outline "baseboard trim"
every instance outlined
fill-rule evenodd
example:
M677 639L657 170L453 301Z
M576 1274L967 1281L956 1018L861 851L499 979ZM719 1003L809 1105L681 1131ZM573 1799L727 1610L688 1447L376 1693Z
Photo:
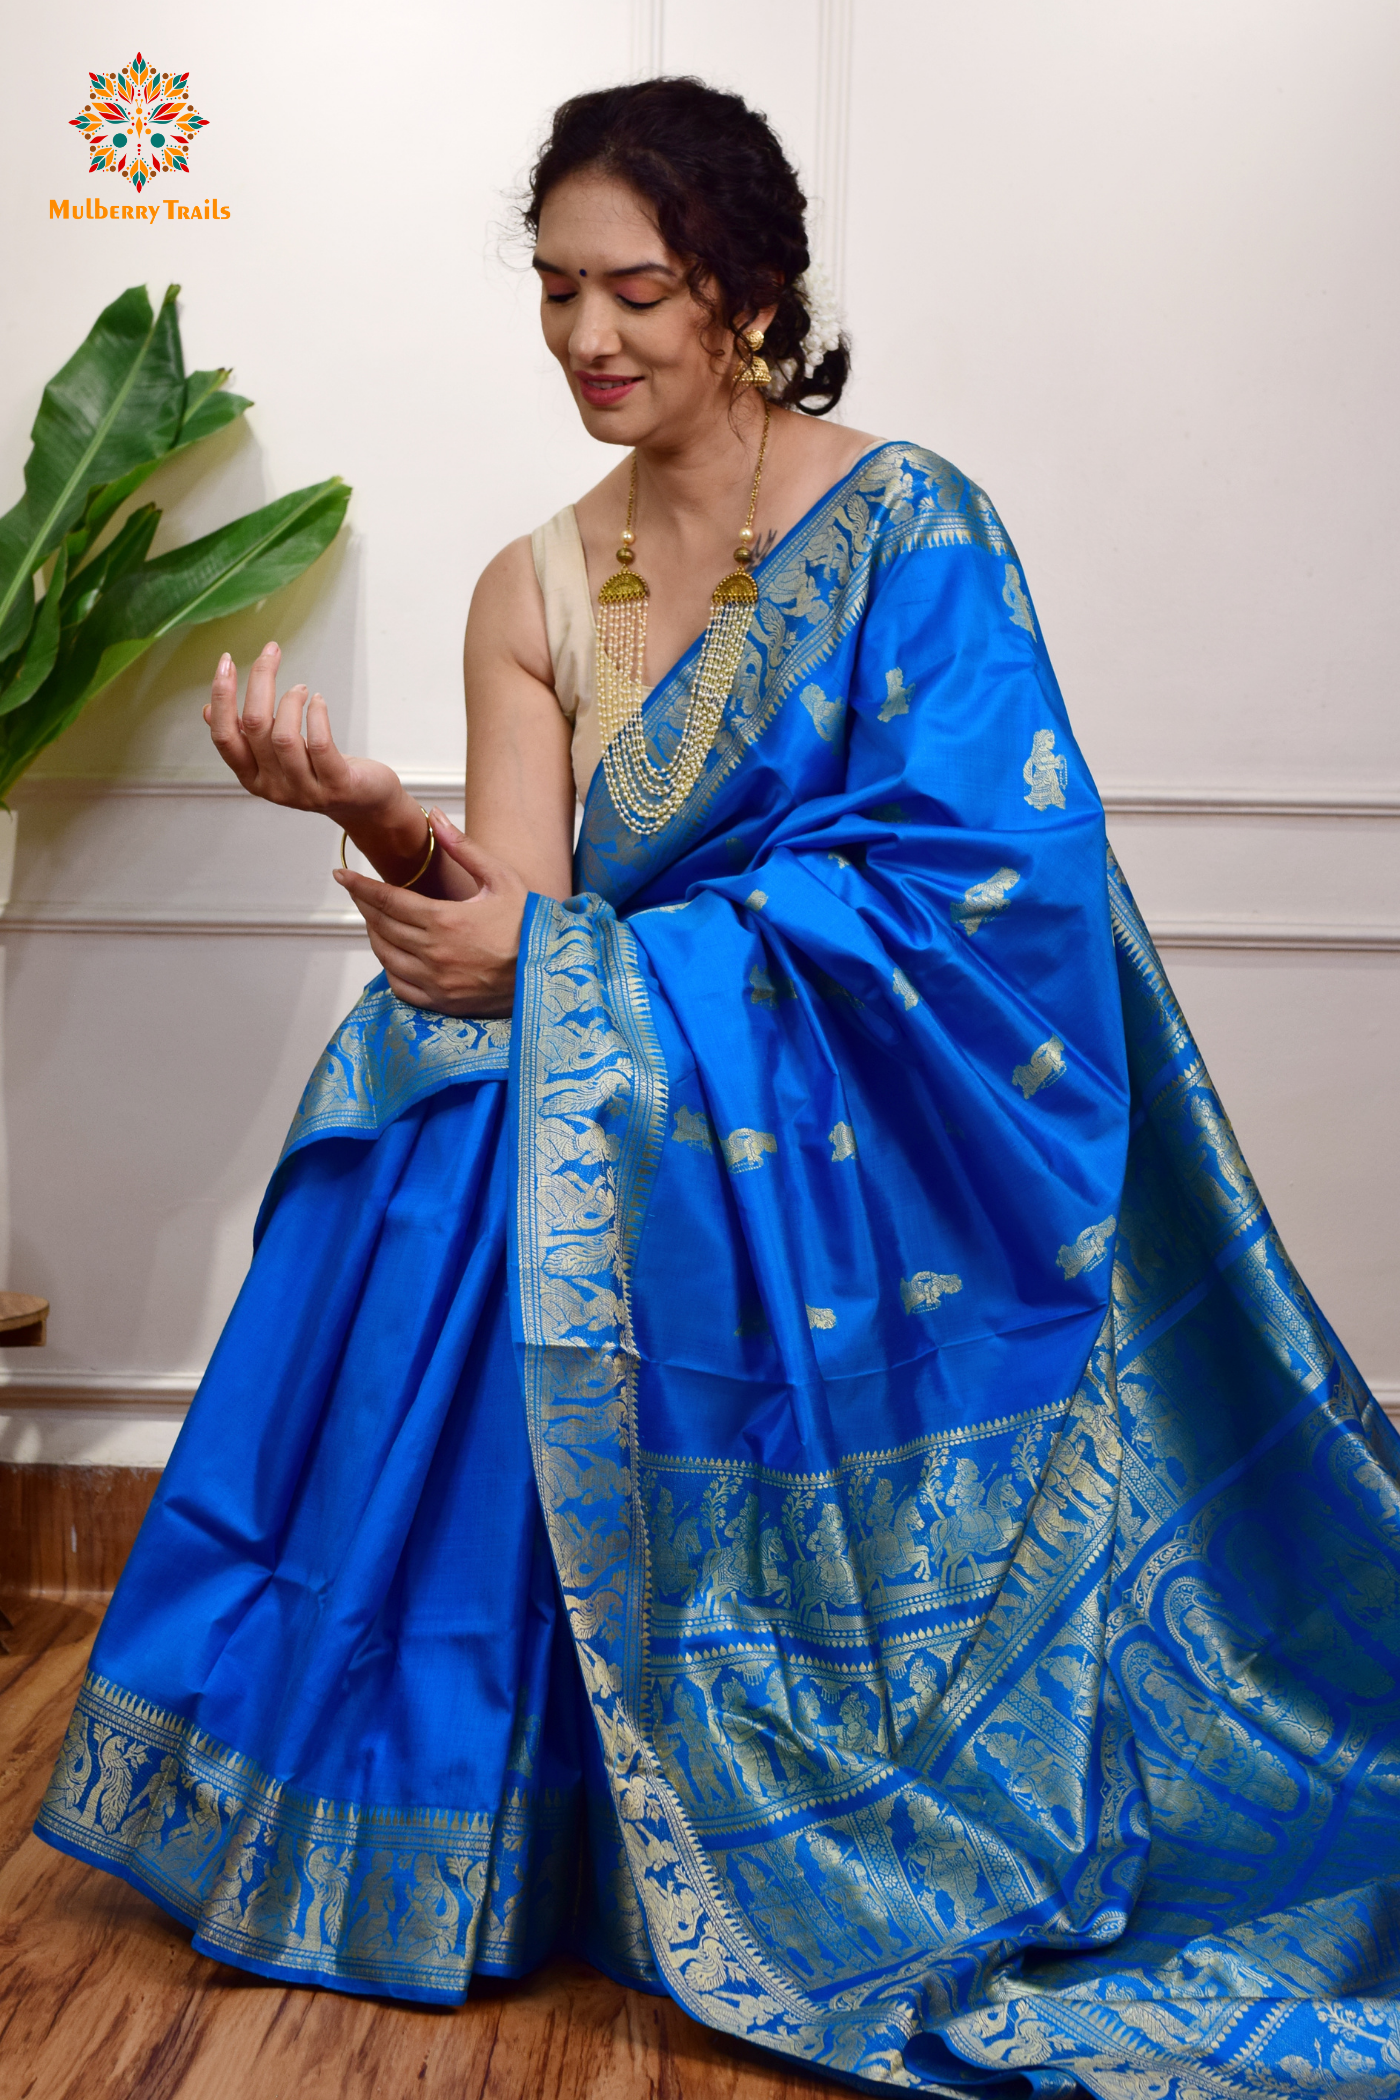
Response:
M142 1413L184 1413L200 1382L203 1372L161 1373L121 1373L0 1367L0 1414L10 1409L115 1407Z
M121 1572L161 1476L159 1468L2 1463L0 1467L0 1594L22 1597L109 1596Z

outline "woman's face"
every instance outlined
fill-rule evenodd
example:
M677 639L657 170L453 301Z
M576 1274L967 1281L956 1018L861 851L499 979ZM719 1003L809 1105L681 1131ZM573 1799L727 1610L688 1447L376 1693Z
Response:
M565 179L549 192L541 210L534 265L540 279L542 326L547 345L562 366L588 433L605 442L631 446L646 442L677 443L729 410L735 361L731 343L690 292L682 259L666 247L642 200L627 184L606 175L585 171ZM772 314L758 314L753 324L763 327Z

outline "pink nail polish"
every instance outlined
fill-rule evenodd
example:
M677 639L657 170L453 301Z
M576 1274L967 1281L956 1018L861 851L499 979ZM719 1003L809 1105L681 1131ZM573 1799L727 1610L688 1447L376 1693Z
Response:
M225 652L221 657L217 669L217 675L222 678L227 676L232 668L232 659L229 653Z

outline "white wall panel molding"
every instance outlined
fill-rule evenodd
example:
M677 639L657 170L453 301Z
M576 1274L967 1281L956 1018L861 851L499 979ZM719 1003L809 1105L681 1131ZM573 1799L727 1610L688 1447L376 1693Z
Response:
M813 236L814 260L823 268L839 297L845 281L847 206L851 124L851 88L855 11L854 0L818 0L815 151L811 174L815 206Z
M1293 819L1400 819L1400 792L1341 788L1305 790L1139 784L1100 785L1104 806L1110 815ZM233 778L195 777L53 775L25 780L15 791L16 807L85 799L154 798L235 801L246 793ZM462 802L463 784L461 772L442 770L400 773L406 790L417 799L450 805Z
M129 798L236 801L249 799L240 784L231 777L128 776L53 776L26 779L14 792L15 807L54 804L72 800L109 800ZM434 800L449 806L463 800L463 776L459 770L400 774L407 792L422 801Z
M1307 791L1138 785L1100 786L1105 809L1110 815L1293 819L1400 819L1400 793L1336 790L1311 790Z
M132 935L152 937L312 938L366 941L364 923L357 912L318 911L277 913L173 912L145 906L91 908L56 904L37 908L9 907L0 912L0 933L91 935Z
M1222 949L1254 952L1384 954L1400 952L1400 926L1358 922L1350 924L1320 924L1199 919L1159 920L1149 916L1149 929L1159 949Z
M0 933L190 937L365 939L363 922L355 912L254 913L174 912L146 906L91 908L55 904L38 908L10 907L0 912ZM1318 924L1200 918L1149 921L1154 941L1162 949L1223 949L1267 952L1381 954L1400 952L1400 926L1363 922Z

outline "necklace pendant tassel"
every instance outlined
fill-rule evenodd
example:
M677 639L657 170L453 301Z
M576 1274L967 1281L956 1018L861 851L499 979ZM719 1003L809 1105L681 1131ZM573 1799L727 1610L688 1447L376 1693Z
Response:
M637 456L633 456L626 524L618 552L620 567L599 590L596 630L596 685L604 770L613 807L635 835L646 837L660 833L682 809L707 765L742 656L759 591L745 564L752 559L753 521L770 421L765 405L764 429L745 525L734 557L740 565L716 585L691 684L690 697L679 739L670 757L658 766L648 750L641 716L645 698L645 647L649 586L632 568Z

